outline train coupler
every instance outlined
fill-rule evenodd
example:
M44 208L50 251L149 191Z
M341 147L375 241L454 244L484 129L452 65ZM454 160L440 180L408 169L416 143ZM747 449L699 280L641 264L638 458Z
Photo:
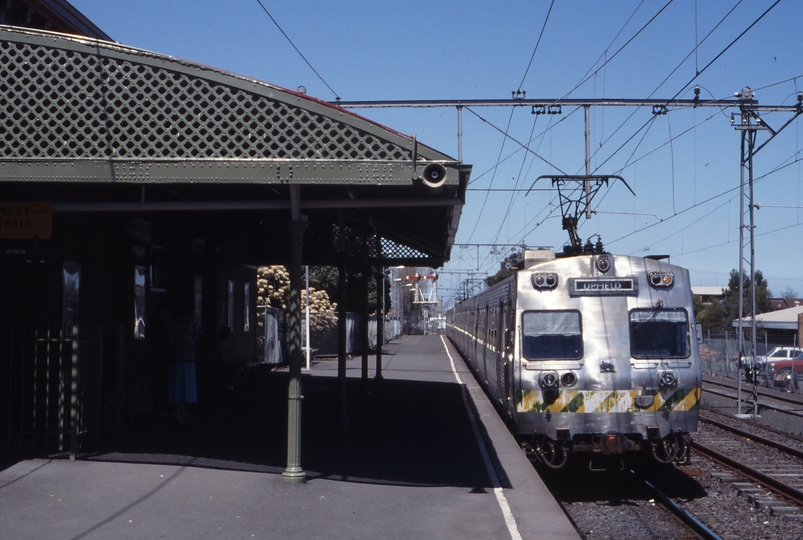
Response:
M620 455L625 453L633 447L630 441L625 435L618 433L606 433L592 436L592 451L598 453L608 456Z

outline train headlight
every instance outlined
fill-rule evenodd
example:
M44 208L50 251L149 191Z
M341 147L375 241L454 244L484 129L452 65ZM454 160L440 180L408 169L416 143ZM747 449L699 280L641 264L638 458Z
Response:
M664 371L659 373L659 386L663 388L677 386L677 374L673 371Z
M573 372L570 371L565 373L561 377L561 382L563 386L570 387L575 385L577 381L577 375Z
M557 286L558 282L558 275L551 273L536 273L532 275L532 283L535 289L553 289Z
M553 371L547 371L541 373L539 379L539 383L542 388L557 388L558 384L558 374Z
M650 285L655 288L667 288L671 286L674 282L674 276L672 272L650 272L648 276L648 280Z
M596 266L597 270L603 273L607 273L611 267L610 259L609 261L608 257L603 255L599 257L596 261Z

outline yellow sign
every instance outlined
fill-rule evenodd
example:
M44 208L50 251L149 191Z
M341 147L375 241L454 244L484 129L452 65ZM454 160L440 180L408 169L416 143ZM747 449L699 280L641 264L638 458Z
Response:
M50 202L0 202L0 239L50 239L52 234L52 208Z

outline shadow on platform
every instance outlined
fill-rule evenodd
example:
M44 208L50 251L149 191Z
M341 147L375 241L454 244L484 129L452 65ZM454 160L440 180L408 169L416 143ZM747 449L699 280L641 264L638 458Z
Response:
M461 397L459 384L386 379L380 383L370 380L363 394L360 379L347 378L348 429L339 428L336 377L305 375L303 381L301 465L310 480L323 479L376 484L422 486L451 486L478 489L492 488ZM286 468L288 374L284 372L267 372L251 375L236 391L198 405L191 411L189 425L182 426L163 416L140 418L135 426L129 426L121 443L82 458L92 461L165 464L279 474Z

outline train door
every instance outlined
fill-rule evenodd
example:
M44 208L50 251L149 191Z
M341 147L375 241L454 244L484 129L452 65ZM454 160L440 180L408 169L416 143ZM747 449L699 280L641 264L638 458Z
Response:
M472 331L472 353L470 356L472 364L475 370L478 370L478 350L479 322L480 316L475 302L471 311L472 323L471 327Z
M504 389L508 412L512 418L515 411L515 405L513 383L514 380L513 373L516 355L514 345L515 337L515 303L511 287L508 296L508 300L505 306L505 311L503 317L504 325L502 329L503 337L503 342L502 353L504 357Z
M495 349L495 378L499 400L504 400L506 397L506 388L504 375L505 371L505 357L503 344L504 330L504 317L505 309L503 300L501 298L496 309L495 332L495 341L494 345Z
M490 325L491 319L489 306L486 304L484 308L484 314L483 321L484 319L483 338L482 363L482 375L487 384L489 378L488 375L488 367L487 362L488 350L490 345L489 340L491 330Z

